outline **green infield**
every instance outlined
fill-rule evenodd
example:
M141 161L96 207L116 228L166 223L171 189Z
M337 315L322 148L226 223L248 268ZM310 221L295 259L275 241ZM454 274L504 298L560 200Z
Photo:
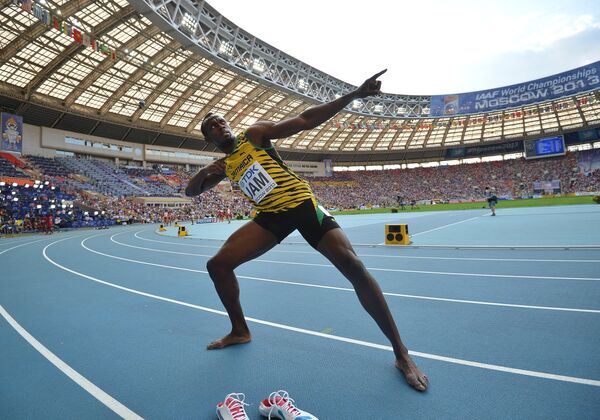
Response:
M419 205L415 208L406 205L404 211L400 207L394 208L377 208L358 210L331 211L332 214L357 214L380 213L388 213L395 209L399 212L438 211L473 209L487 208L487 202L483 201L473 202L425 205ZM504 208L529 207L563 205L586 204L594 204L593 196L567 196L565 197L554 197L530 199L508 200L499 200L497 207L499 209Z

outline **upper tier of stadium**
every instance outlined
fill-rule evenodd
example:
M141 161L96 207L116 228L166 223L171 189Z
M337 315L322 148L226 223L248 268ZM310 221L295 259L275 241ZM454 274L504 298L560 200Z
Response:
M273 47L238 27L205 2L186 0L40 0L25 11L12 0L0 0L0 103L2 110L22 115L25 123L132 142L215 152L213 146L201 140L200 121L208 111L221 113L238 132L258 120L279 120L299 113L317 103L331 100L356 88L308 65ZM376 97L355 101L333 119L314 130L275 142L284 158L298 160L370 161L374 162L432 160L447 156L449 149L500 145L518 140L570 133L600 127L600 61L564 73L508 87L494 87L486 91L452 95L408 95L384 93Z

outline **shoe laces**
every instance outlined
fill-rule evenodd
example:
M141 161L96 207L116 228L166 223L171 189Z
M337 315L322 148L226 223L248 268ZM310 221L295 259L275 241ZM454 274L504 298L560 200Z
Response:
M271 408L268 419L271 420L271 414L275 408L275 407L279 407L295 416L302 414L300 410L296 407L294 399L290 398L288 392L284 390L278 390L270 394L268 400L271 404Z
M228 407L234 419L238 419L245 420L247 417L244 406L250 405L244 402L245 394L241 393L229 393L225 398L223 404Z

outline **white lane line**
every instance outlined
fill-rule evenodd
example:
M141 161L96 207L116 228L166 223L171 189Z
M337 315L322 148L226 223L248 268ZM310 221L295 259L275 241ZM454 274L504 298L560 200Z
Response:
M440 301L456 303L475 304L490 306L497 306L529 309L550 310L571 312L594 313L600 313L600 310L588 309L540 306L528 305L510 304L494 302L465 300L415 295L402 294L387 292L383 292L384 296L389 296L418 299ZM168 269L192 272L204 274L208 274L207 271L167 265L131 259L104 253L90 248L84 243L89 239L100 235L95 235L83 239L80 244L83 248L93 253L107 257L121 260L138 264L154 266ZM260 281L264 282L282 284L309 287L341 291L354 292L353 288L345 288L296 282L241 275L236 275L237 278Z
M0 246L8 246L22 243L30 239L30 237L25 237L23 238L16 239L10 238L0 238Z
M429 274L451 276L481 277L496 278L538 279L547 280L566 280L589 281L600 281L600 278L590 277L571 277L549 276L516 275L500 274L475 273L453 272L428 271L420 270L394 269L388 268L366 267L369 271L397 272L404 273ZM110 237L111 241L122 246L162 253L174 254L191 256L206 257L210 258L214 255L202 254L187 253L175 251L161 250L145 247L141 247L120 242L114 239L115 234ZM272 260L258 258L250 261L255 262L275 264L294 265L324 267L335 268L332 264L312 263Z
M413 237L427 233L435 231L442 229L469 221L477 219L483 216L484 215L482 215L460 221L441 226L428 230L412 234L409 234L410 237ZM386 242L378 244L379 245L385 245L385 243Z
M182 243L178 243L149 239L138 236L139 233L147 231L145 230L140 230L135 233L134 236L139 239L146 241L153 242L164 243L182 246L187 246L203 248L207 248L218 249L222 247L220 246L204 245L194 244ZM304 251L307 252L308 254L308 251Z
M480 245L468 244L414 244L402 246L398 245L385 245L385 243L374 244L370 243L362 243L352 242L353 247L365 247L376 248L381 247L385 248L396 247L401 247L411 249L452 249L505 250L566 250L571 249L592 250L600 249L600 244L576 244L572 245L568 244L562 245L498 245L484 244ZM204 238L186 236L182 239L201 241L210 241L225 242L225 239ZM291 245L307 245L307 242L297 242L286 239L282 244ZM167 237L174 237L171 235L167 235L154 231L158 236ZM420 234L427 232L420 232Z
M519 369L498 365L489 364L409 350L409 354L419 357L461 365L521 375L574 383L596 386L600 387L600 381L584 378L574 377L543 372ZM223 316L227 316L226 312L164 297L117 285L73 270L63 266L53 260L47 256L46 250L55 243L51 243L44 248L42 253L45 259L57 267L61 269L81 277L112 287L135 294L207 312ZM353 344L365 347L389 351L393 351L391 346L383 345L355 339L318 332L250 317L246 317L247 321L276 328L331 340Z
M558 263L600 263L600 259L537 259L515 258L491 258L469 257L450 257L428 256L415 256L393 255L367 254L359 254L360 257L375 257L388 258L411 259L440 260L474 261L483 261L506 262L535 262ZM293 252L292 250L287 252Z
M6 249L0 252L0 255L11 250L24 246L34 243L40 242L46 240L50 238L43 238L45 239L40 239L38 240L26 242Z
M465 257L451 257L429 256L395 255L373 254L367 254L359 253L359 257L376 257L398 259L414 259L437 260L479 261L523 262L537 262L560 263L600 263L600 259L536 259L514 258L487 258ZM135 233L134 236L139 239L145 241L171 245L197 247L218 249L222 246L201 245L182 243L178 243L167 241L154 240L142 237L137 234L144 232L144 229ZM304 254L320 255L317 251L284 250L274 249L268 252L281 253Z
M433 245L424 244L413 244L406 247L416 249L420 248L425 249L460 249L505 250L548 250L552 251L573 249L582 250L596 250L600 248L600 244L583 244L547 245L494 245L454 244Z
M48 237L46 237L41 239L27 242L23 243L20 243L20 244L4 250L0 252L0 255L11 250L24 246L31 244L49 240L55 238ZM73 238L76 237L80 237L86 234L84 233L80 233L78 234L74 234L64 238L65 239Z
M31 345L42 355L72 380L118 415L125 419L141 419L143 418L132 411L84 377L59 358L36 339L15 320L4 308L0 303L0 313L11 326ZM15 246L0 252L0 254L22 246L47 240L52 238L43 238L43 239L32 241ZM76 237L84 236L83 235L72 235L51 243L53 244Z
M141 419L143 418L131 410L101 389L79 373L58 357L42 344L26 330L0 305L0 313L9 324L33 347L44 357L64 374L95 398L119 416L125 419Z
M435 231L463 223L473 220L477 219L483 216L484 215L479 215L481 216L478 216L467 219L449 224L428 230L420 232L410 235L411 236L416 236Z

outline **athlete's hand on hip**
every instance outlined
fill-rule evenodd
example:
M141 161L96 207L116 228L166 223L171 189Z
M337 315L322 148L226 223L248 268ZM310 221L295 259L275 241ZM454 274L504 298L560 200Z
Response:
M384 74L388 69L384 69L365 81L355 92L357 97L364 98L370 96L377 95L381 93L381 81L378 81L377 78Z

